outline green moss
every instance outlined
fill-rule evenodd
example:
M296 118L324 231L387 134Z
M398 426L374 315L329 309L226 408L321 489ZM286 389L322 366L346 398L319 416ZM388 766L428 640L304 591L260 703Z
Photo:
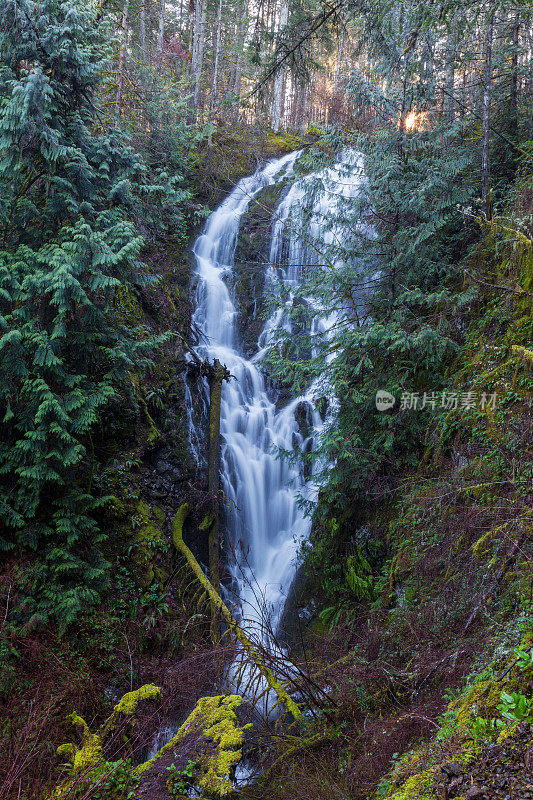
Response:
M57 751L59 755L68 757L71 762L73 773L75 774L97 765L102 759L102 750L108 735L113 732L124 717L132 717L136 711L139 703L161 698L161 692L158 686L147 684L134 691L125 694L120 701L114 708L112 715L106 720L96 733L91 733L85 720L74 712L69 717L81 740L81 747L71 743L60 745Z
M392 800L414 800L417 798L427 798L427 800L438 800L437 796L435 793L434 785L437 768L435 767L422 773L410 776L399 789L392 788L386 797Z
M120 701L114 708L114 712L124 715L131 715L135 713L140 702L143 702L156 699L161 699L161 689L155 685L147 684L134 691L125 694Z
M201 699L173 739L160 750L153 759L137 767L135 774L140 775L150 770L155 763L168 752L179 749L180 744L185 738L189 741L196 739L198 743L197 752L191 748L191 753L196 760L198 774L194 784L207 793L223 797L234 791L231 778L232 772L242 756L242 745L245 729L252 726L239 727L235 711L242 701L240 695L207 697ZM206 749L201 746L207 741L212 741L216 745L214 749Z
M80 739L80 744L68 743L60 745L57 749L57 755L67 759L70 764L71 777L59 785L50 796L50 800L56 800L68 796L73 783L81 775L88 777L92 770L96 770L104 763L103 750L111 734L120 726L122 735L126 735L135 723L133 719L139 703L161 698L161 690L156 686L147 684L134 691L125 694L115 707L112 714L100 727L97 732L91 733L86 721L74 711L69 718L76 730Z

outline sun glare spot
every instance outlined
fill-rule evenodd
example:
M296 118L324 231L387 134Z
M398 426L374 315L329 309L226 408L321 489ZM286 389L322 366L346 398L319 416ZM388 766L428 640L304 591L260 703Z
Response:
M414 130L417 126L418 121L418 116L415 112L410 112L407 116L405 120L405 130Z

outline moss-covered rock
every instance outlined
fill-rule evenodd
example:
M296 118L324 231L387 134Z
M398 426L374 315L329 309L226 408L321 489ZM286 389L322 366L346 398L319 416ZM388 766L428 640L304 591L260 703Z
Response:
M241 758L244 732L249 726L239 727L235 711L243 699L238 695L205 697L199 700L195 708L170 742L160 749L153 759L137 767L134 773L140 777L140 792L149 785L151 774L163 776L162 768L169 764L180 763L180 751L186 751L188 763L194 762L194 771L193 784L209 796L224 797L233 792L232 777L236 766Z
M168 541L162 530L165 520L165 512L156 506L150 506L142 500L138 500L135 505L131 526L127 531L127 536L132 541L131 553L134 569L134 573L139 583L143 588L147 588L153 584L156 579L160 584L165 580L167 574L160 555L168 549Z
M132 733L136 725L135 714L140 703L161 699L161 690L156 686L147 684L134 691L125 694L114 708L112 713L99 728L95 733L91 733L86 721L75 712L70 715L70 720L79 735L80 743L68 743L60 745L57 750L58 755L67 759L69 766L69 777L60 783L50 796L50 800L59 800L70 795L73 785L77 785L78 780L82 777L90 782L92 772L101 768L105 764L104 749L112 734L119 729L122 737L126 737Z

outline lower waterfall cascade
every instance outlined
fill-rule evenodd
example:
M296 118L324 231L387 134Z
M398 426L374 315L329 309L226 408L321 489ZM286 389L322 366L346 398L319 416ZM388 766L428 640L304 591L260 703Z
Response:
M250 177L242 178L222 204L211 214L193 248L196 264L195 309L192 322L200 336L197 354L210 361L217 359L228 368L233 378L224 384L221 407L221 477L225 506L226 542L236 557L227 561L244 626L264 644L272 649L288 591L295 576L297 551L310 532L311 522L300 500L315 501L318 490L311 476L305 476L302 462L280 458L279 451L307 451L321 431L334 423L338 403L326 378L316 378L302 396L292 398L284 407L276 408L276 392L269 387L261 362L280 328L290 333L290 319L285 309L292 301L291 290L299 286L303 277L302 265L316 263L319 251L344 234L342 221L325 227L325 214L334 215L341 201L347 201L361 194L365 183L362 154L351 151L342 152L335 166L299 178L293 174L301 150L272 160ZM266 186L293 179L273 214L265 290L276 293L276 282L280 280L289 299L272 313L259 336L256 353L249 360L243 356L236 332L237 311L225 278L231 274L241 221L251 202ZM319 308L308 298L315 315L309 331L310 339L318 333L327 336L340 314ZM241 670L238 677L230 668L230 680L235 690L251 699L260 695L261 679L249 669L243 688ZM302 433L295 414L304 404L310 429ZM328 409L323 419L315 404L317 398L328 396ZM309 227L304 237L301 212L307 208ZM199 437L193 426L190 438L197 443Z

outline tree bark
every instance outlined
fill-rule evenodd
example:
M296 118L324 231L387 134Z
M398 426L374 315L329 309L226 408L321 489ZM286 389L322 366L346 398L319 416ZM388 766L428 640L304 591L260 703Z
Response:
M492 48L494 28L494 22L495 10L490 9L485 33L484 54L483 97L482 128L482 168L481 172L482 194L482 203L484 212L487 219L491 219L490 174L489 147L490 113L490 105L492 74Z
M160 9L159 25L158 32L157 46L156 57L159 64L162 60L163 51L164 35L164 30L165 12L166 0L161 0Z
M146 0L141 0L140 15L140 39L141 59L144 66L148 65L147 64L148 58L147 54L146 31Z
M444 97L443 109L446 125L452 126L454 119L454 94L456 49L457 43L456 34L452 27L448 32L446 44L446 49L445 84L446 91ZM449 23L454 26L454 19Z
M272 117L272 127L275 133L279 131L281 124L283 96L284 82L284 75L285 71L283 67L279 67L275 75L273 94ZM280 44L288 21L288 0L283 0L281 9L278 33L278 45Z
M221 34L222 12L222 0L219 0L218 5L216 35L214 49L215 54L214 61L213 72L212 89L211 108L215 107L218 93L218 73L220 53Z
M242 5L242 12L239 23L236 41L237 45L235 60L235 66L232 87L232 92L234 104L233 120L234 124L238 124L240 109L240 96L242 77L242 72L244 43L246 35L247 9L247 1L243 0Z
M207 361L201 361L193 350L188 348L194 359L188 367L202 376L206 376L210 387L210 404L208 450L208 477L209 511L200 526L201 530L208 532L209 572L211 582L216 592L220 593L219 554L219 522L220 460L220 426L222 387L224 380L229 380L231 376L227 368L215 358L212 365ZM220 624L217 609L212 605L211 633L213 641L218 641L220 630Z
M122 20L123 38L120 50L119 62L117 76L117 90L115 108L115 119L119 118L122 106L124 84L124 80L126 57L128 38L129 1L130 0L125 0L123 8Z
M519 76L518 59L519 43L520 15L517 11L513 22L511 40L512 45L511 64L511 80L510 103L510 112L509 119L510 137L514 142L518 142L518 88Z
M191 70L191 76L193 88L193 95L191 105L191 121L196 121L199 104L201 85L201 79L203 68L203 61L207 7L206 0L196 0L194 7L194 19Z
M210 417L208 463L208 488L211 506L211 518L208 524L209 530L209 538L208 542L210 578L212 584L216 591L220 594L219 557L219 514L220 454L220 422L222 387L223 381L229 379L229 372L216 358L209 372L210 398ZM218 629L218 616L212 619L212 634Z

